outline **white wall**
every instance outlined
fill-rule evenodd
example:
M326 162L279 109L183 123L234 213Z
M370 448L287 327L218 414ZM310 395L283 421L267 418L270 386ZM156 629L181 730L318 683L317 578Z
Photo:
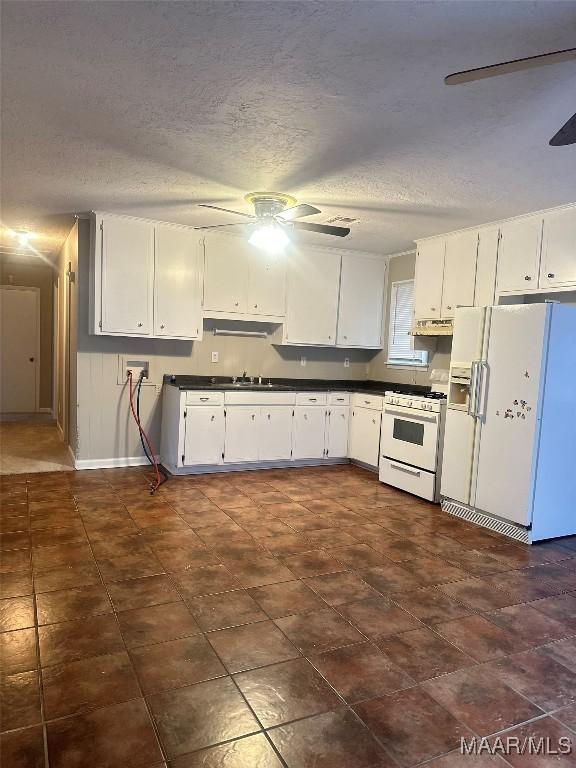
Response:
M80 460L143 456L137 431L130 419L126 386L117 382L119 354L149 361L152 385L144 386L142 392L142 420L155 447L159 446L161 415L160 396L163 374L240 375L245 369L250 375L358 380L366 379L368 362L374 355L374 351L275 347L267 339L228 337L215 337L206 331L202 342L122 338L90 335L88 314L89 222L81 219L78 230L78 389L78 444L76 455ZM211 363L211 351L219 351L219 364ZM301 354L307 357L307 367L300 366ZM350 367L344 368L344 357L350 358ZM215 325L224 326L219 320Z
M397 256L390 259L388 271L388 281L386 299L385 327L384 332L385 348L376 354L369 363L367 373L369 379L380 380L388 382L429 386L430 371L435 368L449 368L452 337L426 338L419 337L416 342L418 349L427 349L429 353L429 364L427 369L393 366L387 365L387 344L389 333L389 320L388 309L390 305L391 288L393 282L413 279L415 274L415 261L416 257L415 252Z

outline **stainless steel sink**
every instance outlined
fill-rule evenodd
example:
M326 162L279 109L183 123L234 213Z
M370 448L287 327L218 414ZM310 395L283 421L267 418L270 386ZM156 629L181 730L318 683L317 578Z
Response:
M235 383L215 383L210 386L216 389L255 389L260 390L283 389L289 389L286 385L271 384L243 382L237 382Z

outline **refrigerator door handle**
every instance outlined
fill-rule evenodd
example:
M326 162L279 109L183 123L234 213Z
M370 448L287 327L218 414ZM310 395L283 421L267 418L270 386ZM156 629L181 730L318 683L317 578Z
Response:
M475 414L476 418L481 419L485 417L486 389L488 366L485 361L479 361L478 364L477 389L475 409Z
M476 417L477 415L476 411L477 403L477 383L478 377L477 373L478 369L478 361L473 361L471 364L468 403L468 407L467 411L469 416Z

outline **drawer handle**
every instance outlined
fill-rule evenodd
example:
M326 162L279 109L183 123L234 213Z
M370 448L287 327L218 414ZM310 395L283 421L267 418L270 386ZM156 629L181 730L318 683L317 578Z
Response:
M555 276L555 274L553 273L548 273L547 277L550 278L554 278Z
M529 281L533 278L531 276L527 275L526 275L524 279L527 281Z
M420 477L421 473L420 471L407 467L396 464L391 463L390 466L393 469L407 473L415 476Z
M209 397L200 397L200 401L203 401L204 402L209 400Z
M364 400L365 404L370 405L371 401L369 400L365 400L365 402Z
M309 401L312 402L316 402L317 400L317 398L309 398Z

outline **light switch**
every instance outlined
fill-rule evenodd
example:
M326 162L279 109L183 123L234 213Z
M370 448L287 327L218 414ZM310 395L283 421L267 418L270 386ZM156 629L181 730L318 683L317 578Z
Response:
M349 366L350 368L350 358L346 357L345 359L344 357L344 367L348 368Z
M301 356L300 361L301 366L304 367L305 367L307 362L307 358L305 356Z

